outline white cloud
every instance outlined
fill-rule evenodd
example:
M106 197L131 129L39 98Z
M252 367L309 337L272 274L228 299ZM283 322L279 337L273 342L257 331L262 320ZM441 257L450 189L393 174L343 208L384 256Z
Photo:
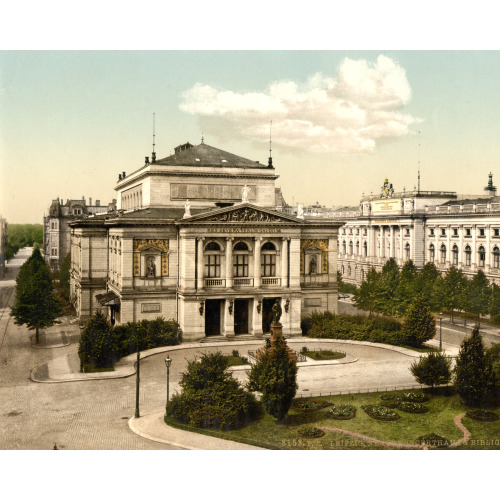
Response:
M408 134L410 125L421 121L401 111L411 98L411 88L407 80L405 70L390 58L380 55L374 63L363 60L344 59L335 78L318 73L312 76L302 85L292 81L273 82L265 92L240 93L224 90L220 91L199 82L182 94L181 110L208 119L213 118L226 124L226 134L231 133L240 137L269 140L269 121L273 120L273 143L302 150L335 153L374 152L377 139L396 137Z

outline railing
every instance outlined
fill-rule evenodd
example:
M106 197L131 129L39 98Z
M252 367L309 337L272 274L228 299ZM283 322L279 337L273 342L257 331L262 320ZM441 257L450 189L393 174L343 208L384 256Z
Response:
M299 393L294 397L299 398L303 398L320 397L342 395L358 394L371 393L380 393L393 391L400 390L405 390L422 389L425 387L421 385L411 384L406 385L398 386L388 386L384 388L378 387L373 387L357 389L347 390L330 391L308 392L300 391L299 387ZM442 385L444 386L439 387L446 387L446 385Z
M280 285L281 283L281 278L269 277L265 278L264 276L261 281L263 286L276 285Z
M204 283L205 287L225 287L225 279L215 278L205 278Z
M253 286L253 278L233 278L233 285L234 287Z

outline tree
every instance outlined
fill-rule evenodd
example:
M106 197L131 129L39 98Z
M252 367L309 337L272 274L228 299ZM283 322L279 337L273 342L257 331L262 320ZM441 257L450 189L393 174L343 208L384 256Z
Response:
M498 382L496 378L490 361L486 355L483 341L480 335L478 326L472 330L471 335L466 337L462 342L459 352L454 371L455 378L454 384L463 402L469 406L479 406L488 404L494 396Z
M376 299L380 275L372 266L369 270L366 276L366 280L363 281L353 295L353 300L357 308L362 310L369 311L370 315L375 310L376 304Z
M80 358L80 365L83 372L86 367L93 365L98 368L107 368L112 367L117 358L116 353L116 346L111 324L99 310L87 323L81 334L79 344L78 354Z
M417 383L429 386L433 389L434 387L439 385L448 384L451 378L451 359L443 354L431 352L425 357L420 357L419 361L414 361L410 367L410 371L415 376Z
M384 265L378 282L377 293L375 297L375 305L374 309L384 314L393 315L397 313L396 305L394 299L394 295L399 285L400 277L399 268L394 258L390 258Z
M49 327L57 323L57 319L62 313L62 304L53 293L52 283L49 269L42 257L39 249L35 248L31 256L21 267L16 280L16 295L15 304L12 310L12 315L15 319L15 323L19 325L26 324L29 330L35 330L36 343L39 344L39 329Z
M424 342L433 338L435 334L436 330L435 320L430 311L426 298L421 294L417 295L408 309L407 315L403 323L401 334L406 345L416 347L420 347Z
M62 262L60 267L59 274L59 281L62 292L65 298L69 300L70 290L70 277L71 259L71 255L72 254L68 253Z
M417 279L416 293L422 293L428 300L431 311L436 312L441 309L439 293L437 293L440 287L441 277L441 273L433 262L428 262L418 274Z
M440 283L439 290L439 296L441 307L444 309L451 310L451 319L453 323L453 311L460 308L463 301L462 299L464 292L467 288L467 283L468 281L462 271L452 266L447 271L443 279Z
M500 287L493 283L491 287L491 292L489 306L489 312L492 322L499 324L500 322Z
M491 290L488 279L482 270L478 270L475 276L468 282L467 291L467 302L469 311L474 314L477 314L478 326L480 323L480 316L488 313Z
M416 267L411 260L407 260L404 264L400 274L399 284L397 290L395 291L394 298L396 304L398 315L403 315L405 314L415 295L417 286L417 271Z
M250 381L253 382L253 388L262 392L262 399L266 412L277 419L279 422L283 421L289 410L298 387L296 382L297 370L297 366L295 360L290 360L285 340L281 337L277 337L272 347L268 341L264 351L259 360L252 368L250 375Z

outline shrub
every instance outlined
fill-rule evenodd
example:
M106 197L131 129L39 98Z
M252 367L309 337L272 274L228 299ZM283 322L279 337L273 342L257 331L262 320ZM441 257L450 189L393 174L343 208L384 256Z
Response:
M307 400L297 399L293 401L292 406L293 409L300 411L310 412L319 410L332 405L330 403L325 401L319 400Z
M495 421L499 419L499 416L495 412L482 409L471 409L466 412L465 416L471 418L475 420L489 422Z
M428 401L429 397L425 393L421 392L416 392L412 391L410 392L400 393L396 394L392 393L383 394L380 398L384 401L399 401L418 402L422 403Z
M410 370L419 384L423 384L432 388L439 385L448 384L451 379L451 359L443 354L441 353L430 352L424 357L420 357L418 362L414 361L410 367Z
M326 416L333 419L340 420L346 420L354 418L356 414L356 408L349 404L344 404L340 405L335 405L330 409L326 412Z
M114 339L112 333L112 326L101 312L97 312L87 323L80 336L78 353L82 370L84 371L86 366L93 365L98 368L108 368L113 366L117 356Z
M388 408L384 406L366 405L361 408L372 418L383 421L392 421L397 420L401 417L397 413Z
M259 406L254 396L246 391L226 372L227 360L221 353L217 352L203 355L199 361L195 360L188 362L188 369L182 376L180 384L182 392L173 396L167 407L167 416L172 417L181 422L204 428L234 429L245 425L254 419L259 413Z
M298 431L297 431L300 437L309 438L317 438L322 437L326 434L325 433L324 431L318 428L314 427L306 427L302 428L299 428Z
M232 352L232 356L235 357L239 357L239 351L237 350L233 350Z
M393 402L384 403L384 406L388 407L392 409L397 409L407 413L420 414L426 413L430 410L425 406L419 403L404 401L391 401Z
M300 352L304 354L308 352L308 350L307 346L303 346L301 350L302 351Z
M431 312L427 301L423 294L418 294L408 309L401 331L403 342L407 345L415 347L420 347L424 342L433 338L436 332L436 327L434 318Z

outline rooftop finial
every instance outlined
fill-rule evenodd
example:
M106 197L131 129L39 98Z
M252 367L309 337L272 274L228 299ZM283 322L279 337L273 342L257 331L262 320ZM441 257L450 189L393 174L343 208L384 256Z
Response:
M269 169L270 168L273 168L272 159L272 135L271 137L272 129L272 119L270 122L270 151L269 149L270 153L268 164Z
M201 144L204 144L204 136L202 131Z
M156 160L155 145L155 113L153 113L153 147L152 156L152 160L153 164Z

